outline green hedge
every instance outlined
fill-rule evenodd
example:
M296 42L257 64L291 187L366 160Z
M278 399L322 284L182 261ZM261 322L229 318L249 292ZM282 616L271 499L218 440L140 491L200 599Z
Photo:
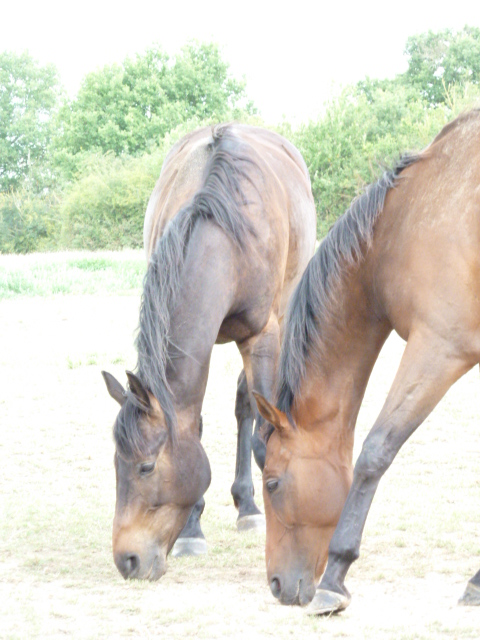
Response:
M306 161L310 173L318 217L318 236L323 236L331 225L348 207L353 198L368 184L376 180L386 167L390 167L403 152L420 150L428 145L445 124L463 110L475 104L480 96L478 88L469 87L458 94L452 89L450 104L429 108L424 101L413 94L411 89L395 82L383 88L367 81L360 86L346 88L337 99L329 104L324 115L318 119L293 130L287 124L282 130L300 150Z
M126 247L140 247L142 243L143 218L149 197L160 172L164 153L160 150L155 153L136 158L121 159L109 154L89 158L89 165L85 167L83 173L66 191L59 208L62 230L60 240L62 246L79 249L118 249Z
M429 143L445 124L461 111L477 103L480 96L478 87L468 86L460 90L450 89L446 103L431 108L413 92L412 88L395 81L367 81L345 89L340 96L328 105L324 114L294 130L287 122L278 129L297 146L305 159L310 173L318 217L318 236L322 237L338 216L342 214L365 185L373 181L405 151L420 150ZM151 152L137 157L90 153L77 158L72 179L55 192L47 189L40 193L27 186L15 192L0 194L0 252L22 253L62 248L89 249L114 249L142 247L144 215L149 197L160 172L164 157L175 141L201 124L192 120L170 134ZM255 124L261 124L257 118L249 120Z
M29 188L25 187L19 190L4 193L0 192L0 253L28 253L34 251L46 251L56 248L58 244L60 224L58 217L58 199L55 193L51 192L47 194L35 194Z

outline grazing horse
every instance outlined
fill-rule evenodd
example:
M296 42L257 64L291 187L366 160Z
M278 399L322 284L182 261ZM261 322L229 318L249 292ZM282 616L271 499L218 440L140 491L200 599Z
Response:
M362 532L378 483L402 446L457 379L480 362L480 111L471 111L450 122L422 153L407 156L356 199L331 230L314 255L291 299L286 316L278 374L276 406L256 394L258 408L270 426L265 428L267 443L263 480L267 529L266 556L269 584L274 595L284 604L309 604L311 613L328 613L346 608L351 598L343 582L351 563L358 558ZM352 454L355 423L372 368L386 339L393 329L407 342L403 357L384 405L366 440L352 472ZM470 580L462 603L480 604L480 571Z
M254 502L251 468L252 440L255 459L263 466L265 447L257 433L260 415L252 438L255 403L250 391L255 387L271 398L280 348L280 325L288 299L315 250L316 215L307 168L298 150L282 137L264 129L235 124L204 128L187 135L173 147L165 161L147 208L144 229L144 241L149 263L144 282L137 340L138 359L136 373L127 372L128 391L110 374L103 372L108 391L121 407L114 426L116 483L116 506L113 527L113 552L116 566L124 577L157 580L166 572L166 558L183 528L186 545L193 543L193 554L204 539L198 521L204 505L203 495L210 484L210 466L201 442L201 413L213 344L235 341L242 356L244 368L238 383L236 409L238 430L236 476L231 490L238 515L239 530L261 514Z

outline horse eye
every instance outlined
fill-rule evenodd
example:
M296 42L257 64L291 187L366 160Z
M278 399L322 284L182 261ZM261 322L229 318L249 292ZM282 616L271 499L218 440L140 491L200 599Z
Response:
M279 480L275 479L271 479L266 482L266 487L269 494L273 493L277 488L279 484Z
M155 468L156 463L155 462L147 462L141 463L139 467L139 471L140 475L147 475L151 473L152 473Z

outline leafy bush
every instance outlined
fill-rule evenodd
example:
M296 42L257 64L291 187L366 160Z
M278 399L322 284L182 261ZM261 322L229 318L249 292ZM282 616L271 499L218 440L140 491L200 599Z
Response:
M61 246L79 249L117 249L126 247L138 248L143 246L143 222L148 201L154 186L159 176L164 159L175 142L188 132L206 124L194 119L181 125L165 136L161 144L150 153L146 153L139 157L117 157L110 153L104 154L87 154L82 157L82 164L76 178L66 189L59 209L62 223Z
M25 187L15 192L0 193L0 253L26 253L34 251L42 251L54 248L58 239L60 229L56 218L58 202L55 194L36 194Z
M60 207L62 226L61 244L70 248L93 249L105 248L116 249L127 247L141 247L143 239L143 221L147 203L154 185L159 175L164 155L163 150L158 150L152 154L146 154L138 158L117 158L111 154L90 156L85 162L82 172L76 181L67 189Z
M394 81L380 82L367 80L358 85L346 88L339 97L328 105L325 114L316 121L311 121L294 131L286 125L281 130L300 150L304 157L310 173L318 217L318 235L323 236L336 218L344 212L352 200L367 184L372 182L404 152L420 150L428 144L447 122L480 96L478 88L470 86L459 90L452 88L449 93L449 104L429 108L425 101L411 88Z

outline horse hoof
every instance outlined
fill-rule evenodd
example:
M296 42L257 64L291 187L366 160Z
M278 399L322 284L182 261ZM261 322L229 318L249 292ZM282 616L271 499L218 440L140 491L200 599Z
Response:
M178 538L175 543L170 554L174 557L189 556L195 556L205 554L207 553L207 544L204 538Z
M468 606L480 606L480 587L470 582L468 582L464 593L462 597L458 602L459 605Z
M306 610L307 614L312 615L325 615L339 612L347 608L350 603L351 598L339 593L318 588L312 601L308 606Z
M237 520L237 531L242 532L248 531L252 530L265 531L266 525L265 516L262 514L256 514L239 517Z

